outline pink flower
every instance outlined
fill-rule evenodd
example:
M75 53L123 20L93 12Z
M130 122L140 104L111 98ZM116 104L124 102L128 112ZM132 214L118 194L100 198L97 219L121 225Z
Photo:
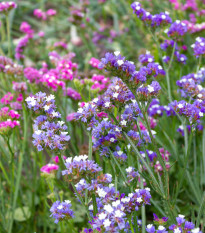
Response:
M55 164L48 164L44 166L40 169L41 172L46 173L52 173L50 172L54 171L58 170L59 166Z
M29 38L32 38L34 33L34 30L30 28L32 27L26 22L22 22L20 26L20 31L28 35Z
M33 13L34 15L35 16L40 19L45 20L47 19L46 13L44 12L40 9L35 9Z
M103 68L98 68L98 66L100 62L101 61L97 59L93 57L92 57L89 62L90 65L95 68L101 69Z
M45 36L45 32L41 31L39 32L38 33L39 38L40 37L44 37Z
M67 115L66 119L67 121L71 121L74 120L75 113L71 113Z
M59 157L57 156L53 157L52 159L55 163L59 163ZM66 158L64 155L63 157L64 161Z
M4 105L10 104L10 103L13 99L14 97L12 93L8 92L6 95L5 94L1 100L0 100L2 104L6 104Z
M46 14L49 16L53 16L56 15L57 11L56 13L56 10L52 9L48 9L50 10L47 10Z

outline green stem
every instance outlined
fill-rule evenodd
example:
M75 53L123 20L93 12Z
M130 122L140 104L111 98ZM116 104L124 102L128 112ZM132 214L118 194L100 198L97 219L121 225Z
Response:
M173 61L175 51L176 47L176 42L174 42L173 51L172 50L171 60L170 60L168 68L167 67L167 71L168 73L170 69Z
M11 40L10 23L9 20L9 16L7 13L6 18L7 32L8 46L8 57L10 57L11 59L12 55Z
M14 211L16 207L16 204L18 196L22 171L24 156L26 148L27 134L27 128L28 124L27 119L27 112L24 105L22 105L23 110L24 124L23 138L22 153L21 152L18 158L18 164L17 173L16 184L15 189L13 202L12 209L12 217L10 221L10 224L8 229L8 233L11 233L12 231L13 225Z
M91 131L87 134L89 134L89 145L88 158L90 160L92 160L92 132Z
M77 196L81 202L83 206L84 206L89 220L90 222L92 220L88 209L88 205L86 205L83 199L79 194L74 184L71 182L71 184Z
M119 169L121 173L126 185L128 185L127 182L127 178L124 171L122 169L120 165L114 155L110 149L109 149L111 156L111 157Z

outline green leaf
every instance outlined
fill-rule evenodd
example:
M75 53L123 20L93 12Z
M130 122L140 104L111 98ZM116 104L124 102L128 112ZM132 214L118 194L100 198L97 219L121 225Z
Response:
M31 217L31 212L28 206L25 206L21 208L20 207L15 209L14 214L14 220L21 222L25 221Z

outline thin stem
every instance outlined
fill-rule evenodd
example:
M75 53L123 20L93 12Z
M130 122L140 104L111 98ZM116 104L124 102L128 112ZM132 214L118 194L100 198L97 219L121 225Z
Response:
M176 42L174 42L173 51L172 52L171 59L169 63L169 65L167 69L167 72L170 70L173 60L176 47Z
M11 59L12 55L11 40L10 23L9 20L9 16L7 13L6 18L7 32L8 46L8 55Z
M153 183L158 189L160 195L163 196L163 193L153 173L149 166L144 159L135 145L131 139L127 134L126 132L122 131L123 134L125 138L132 147L135 153L136 156L137 154L137 158L141 160L143 164L146 168L151 177ZM111 112L110 115L116 124L118 124L118 122L114 115Z
M88 207L85 203L83 199L79 194L74 184L71 182L71 184L77 196L81 202L84 207L85 207L86 211L89 221L91 221L92 220L89 212Z
M16 180L16 184L15 189L13 202L12 209L12 217L10 221L10 224L8 229L8 233L10 233L12 232L13 224L14 215L14 211L16 207L16 204L18 196L22 171L24 156L26 148L27 136L27 128L28 124L27 119L27 112L24 105L22 105L23 111L24 125L23 138L22 153L20 153L18 160L17 176Z
M92 132L87 133L89 134L89 145L88 158L90 160L92 160Z

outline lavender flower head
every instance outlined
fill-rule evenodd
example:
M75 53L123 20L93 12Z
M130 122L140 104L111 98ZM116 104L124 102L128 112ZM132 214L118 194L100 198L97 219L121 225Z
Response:
M71 157L67 158L65 162L66 170L62 171L62 175L67 175L68 179L71 180L79 181L82 178L88 177L90 179L100 172L102 169L92 160L88 160L88 156L86 155L78 155L80 156L76 156L73 158Z
M167 32L168 36L174 39L177 39L183 36L187 31L188 30L186 24L180 21L181 20L177 20L173 23L172 23L169 29L164 32Z
M53 222L58 223L60 221L66 220L70 219L74 217L74 214L71 208L71 206L72 206L70 201L69 200L65 200L64 202L57 201L53 203L52 207L50 209L51 215L49 215L55 219L55 221Z
M197 37L196 40L197 41L193 44L192 44L191 48L192 47L194 51L194 55L198 58L200 56L204 56L205 54L205 38L201 37Z
M46 96L46 94L41 92L40 92L33 96L27 97L26 100L28 107L34 110L35 111L39 110L38 111L43 113L43 115L40 115L35 119L33 129L34 127L33 142L34 146L36 146L39 152L40 151L44 149L42 148L48 148L52 150L57 149L63 150L65 146L64 142L68 141L70 140L70 136L66 134L69 134L64 130L68 130L66 124L65 126L63 121L60 121L61 115L60 113L56 111L55 100L55 96L53 95Z

